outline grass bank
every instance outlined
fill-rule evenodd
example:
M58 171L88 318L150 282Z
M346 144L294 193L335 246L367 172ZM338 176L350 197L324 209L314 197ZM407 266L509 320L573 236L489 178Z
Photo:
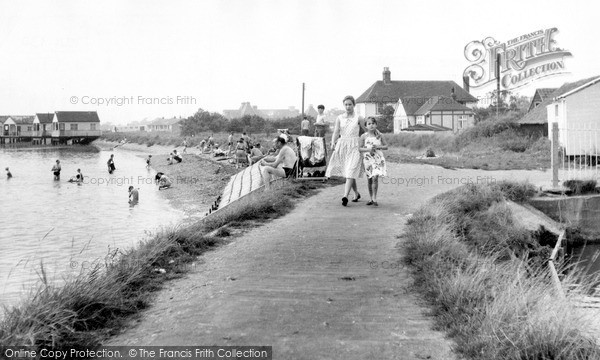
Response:
M66 282L63 286L57 287L47 281L42 267L41 274L42 284L25 302L18 306L5 310L0 326L0 346L19 346L50 347L56 349L88 349L100 345L102 341L122 327L134 316L139 315L140 311L151 305L153 293L161 288L165 282L179 277L192 269L198 256L213 247L228 240L229 236L237 230L248 228L284 214L292 210L297 199L314 194L318 187L327 185L304 182L286 182L282 187L266 193L258 200L251 204L241 203L230 205L209 217L190 225L167 229L144 241L136 249L121 253L110 254L104 263Z
M416 212L408 222L403 236L406 262L412 270L415 278L414 287L428 302L438 330L446 331L456 342L456 351L465 358L486 360L503 359L599 359L600 353L597 341L591 334L589 323L573 305L573 295L569 293L562 299L553 285L548 269L547 260L554 243L540 240L541 234L530 233L519 226L503 199L522 201L533 195L533 187L522 183L499 182L487 185L467 185L436 197ZM576 283L582 288L591 287L592 280L573 272L562 279L564 288Z
M484 121L455 135L446 133L422 134L417 133L385 134L386 139L391 147L386 154L387 159L394 162L427 163L450 168L468 168L490 170L521 169L545 169L550 167L550 141L546 138L538 138L519 132L519 124L509 117L504 119ZM436 156L427 158L423 156L429 151L433 152Z

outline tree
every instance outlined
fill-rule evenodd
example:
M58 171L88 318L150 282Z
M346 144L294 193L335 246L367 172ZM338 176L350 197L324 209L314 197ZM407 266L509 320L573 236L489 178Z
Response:
M200 108L195 114L181 121L181 134L185 136L197 135L199 133L208 131L217 132L224 130L227 126L228 120L218 113L211 113Z
M378 120L378 124L377 128L380 132L384 133L393 132L394 128L394 117L393 117L395 110L393 106L387 105L382 109L381 114Z

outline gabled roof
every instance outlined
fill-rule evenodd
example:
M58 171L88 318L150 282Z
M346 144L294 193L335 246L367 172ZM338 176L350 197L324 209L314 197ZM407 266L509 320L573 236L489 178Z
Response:
M550 97L553 92L557 90L557 88L540 88L535 91L539 94L540 98L542 101Z
M415 115L424 115L431 111L473 111L465 105L460 104L454 100L450 97L440 96L434 96L422 105L414 114ZM407 115L411 115L413 114L409 114L407 111Z
M33 124L34 116L11 116L8 118L12 119L15 123L20 125L23 124Z
M540 103L551 96L551 94L558 88L538 88L540 89L536 89L536 90L529 106L528 111L529 112L536 108L536 104L535 106L536 101L539 101Z
M547 116L547 111L546 107L553 102L554 98L557 98L583 86L596 80L600 79L600 76L593 77L581 80L571 83L566 83L557 89L552 93L535 108L529 112L522 118L517 123L524 124L544 124L548 123Z
M69 111L61 111L55 113L58 121L59 122L67 123L72 122L100 122L97 112Z
M54 113L36 113L36 115L38 119L41 124L48 123L52 123L54 115Z
M476 102L477 98L474 97L453 81L391 81L387 84L382 80L377 81L355 100L358 103L364 103L373 102L377 103L382 102L387 103L392 102L396 102L401 98L421 98L428 99L434 96L450 96L454 87L457 102Z
M311 103L305 112L305 115L308 116L315 118L318 116L318 111L314 108L312 104Z

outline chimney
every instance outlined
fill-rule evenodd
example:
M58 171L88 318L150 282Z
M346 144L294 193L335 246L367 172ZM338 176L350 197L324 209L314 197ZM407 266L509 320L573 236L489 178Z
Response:
M384 84L390 84L391 82L391 72L390 72L388 67L384 67L383 76L383 80Z
M455 89L453 86L451 89L451 98L455 101L456 101L456 97L457 98L455 93Z
M469 76L463 76L463 88L468 94L470 90L469 77Z

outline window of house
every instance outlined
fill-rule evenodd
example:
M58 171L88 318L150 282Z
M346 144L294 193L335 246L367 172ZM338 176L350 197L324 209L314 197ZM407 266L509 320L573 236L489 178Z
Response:
M90 125L90 129L92 130L96 130L96 125L97 124L93 123L91 124Z
M63 131L64 129L65 131L65 124L63 123L59 123L58 126L59 126L59 130Z
M468 119L467 115L458 115L458 129L462 129L466 128Z
M382 103L377 103L376 108L376 114L379 115L383 113L384 105L386 104Z
M558 117L559 113L558 106L558 104L555 104L555 117Z
M70 124L70 130L74 131L78 130L78 124Z

